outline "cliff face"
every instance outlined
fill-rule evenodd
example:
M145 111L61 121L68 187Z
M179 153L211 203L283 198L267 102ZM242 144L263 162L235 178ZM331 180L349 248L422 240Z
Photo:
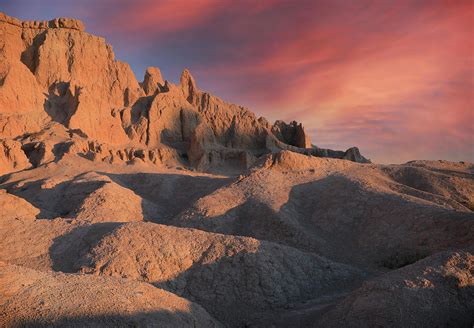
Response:
M103 39L84 32L82 23L76 20L60 19L48 22L20 22L5 16L0 16L1 42L0 47L2 60L0 98L1 127L2 135L12 137L38 131L49 121L55 121L71 129L80 129L90 138L113 144L127 143L128 139L121 125L120 117L114 116L114 111L124 107L124 95L126 90L139 94L143 92L134 77L129 65L115 60L113 50Z
M52 138L43 135L42 139L31 140L31 134L52 130L65 136L60 142L76 145L68 150L79 151L91 158L112 161L119 159L124 161L136 159L150 160L153 153L167 151L171 157L202 170L231 163L243 169L252 164L255 158L269 152L285 149L321 156L325 155L325 151L316 151L302 125L295 122L287 124L278 120L272 127L264 118L258 118L246 108L225 102L217 97L199 90L195 81L188 70L184 70L177 86L163 79L158 68L151 67L147 69L142 83L138 82L128 64L115 60L112 48L104 39L84 32L83 23L77 20L61 18L50 21L36 22L23 22L0 13L0 139L19 139L25 149L25 142L41 142L46 149ZM333 157L347 158L342 151ZM351 156L351 160L366 160L362 157ZM52 150L56 144L49 144ZM102 147L92 147L91 143Z

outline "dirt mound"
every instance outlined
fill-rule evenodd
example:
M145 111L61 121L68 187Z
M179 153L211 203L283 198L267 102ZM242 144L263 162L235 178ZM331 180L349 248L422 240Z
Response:
M474 174L474 163L459 161L461 162L453 162L445 160L430 161L428 160L415 160L406 163L405 165L413 166L418 167L422 167L431 170L441 172L454 174L459 173L464 174L468 173L469 174Z
M83 272L125 277L149 282L195 301L202 305L211 313L224 322L240 322L257 312L285 306L297 302L330 294L335 288L344 289L358 283L363 275L360 271L328 260L313 254L302 252L295 249L250 238L220 235L192 229L185 229L147 223L125 224L104 237L78 264Z
M121 165L98 162L91 162L85 159L66 157L59 162L49 163L34 170L23 171L4 176L0 181L1 187L6 189L11 194L22 198L40 209L39 218L51 219L58 217L79 219L90 222L113 221L134 221L147 220L155 222L165 222L184 209L201 197L208 194L235 179L234 177L212 175L172 168L160 169L153 165Z
M114 221L118 222L141 221L149 214L153 213L154 209L153 204L144 200L132 191L115 183L106 175L91 172L79 175L71 179L56 177L47 178L14 185L10 188L11 192L28 200L43 210L38 217L50 219L58 217L73 218L81 221L94 222Z
M112 181L108 176L92 173L78 177L72 181L65 191L65 195L66 199L83 198L78 206L74 209L72 214L76 219L91 222L122 222L141 221L153 212L153 204L143 199L131 190L120 186ZM95 188L92 192L89 188Z
M47 327L128 327L132 326L169 327L221 327L208 313L198 305L188 301L173 294L144 283L129 280L106 277L97 277L89 275L79 275L55 273L45 273L6 264L0 262L0 325L4 327L24 326Z
M327 314L317 326L334 327L377 327L406 327L410 326L425 327L470 327L474 321L473 313L474 307L474 257L471 252L460 252L439 253L414 264L382 276L364 283L362 287L356 290Z
M152 204L148 211L149 215L145 215L145 219L151 221L159 223L166 222L180 212L185 209L195 201L234 180L232 177L195 174L181 171L176 172L164 171L166 172L152 173L135 172L131 173L119 174L114 172L106 174L114 182L122 187L132 191L143 199L142 204L146 210L147 204Z
M6 176L1 185L11 193L3 193L7 204L18 202L27 214L18 216L16 208L6 214L0 224L0 260L44 271L50 270L115 276L148 282L198 303L219 320L227 325L252 324L266 326L269 322L284 326L290 323L305 324L316 320L363 279L367 276L403 268L441 250L473 246L474 225L471 212L455 200L406 185L391 178L385 166L359 164L340 160L320 158L286 152L265 160L247 174L236 179L178 170L157 171L148 167L120 166L96 162L64 160ZM196 226L204 230L223 232L227 235L141 222L126 223L123 217L173 224ZM469 176L458 177L449 183L472 183ZM429 175L430 179L445 179L446 173ZM151 215L145 218L147 204L151 204ZM258 238L237 237L232 235L252 236Z
M448 166L445 160L444 164L440 169L439 165L434 167L426 165L426 163L412 163L408 165L395 165L383 167L383 171L387 173L391 179L405 186L431 194L441 196L447 199L451 199L464 206L470 209L470 204L474 204L474 192L473 175L462 168L468 169L465 165L455 165L458 163L452 163Z
M433 185L441 186L437 194L403 184L390 178L386 166L358 164L340 160L309 157L291 152L283 152L267 159L265 163L237 181L195 202L192 207L175 217L172 224L223 233L242 235L282 243L305 250L314 251L346 263L363 263L378 267L397 266L444 249L470 246L474 241L474 214L466 207L452 198L450 190L470 190L474 187L473 176L453 177L435 173L427 175ZM406 166L399 166L400 171Z
M0 189L0 208L2 209L0 212L0 221L4 221L12 219L21 220L34 220L40 212L40 210L36 208L29 203L23 199L14 195L7 193L5 189Z

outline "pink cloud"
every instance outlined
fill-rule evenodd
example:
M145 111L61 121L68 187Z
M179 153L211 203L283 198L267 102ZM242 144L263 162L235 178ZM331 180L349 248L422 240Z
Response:
M400 162L416 158L445 158L474 161L474 148L473 53L474 45L471 33L473 20L472 5L466 1L453 4L440 2L424 6L414 14L409 12L410 6L397 5L389 8L376 19L370 18L382 8L372 8L361 14L348 18L342 26L330 20L310 26L305 25L302 31L292 29L292 35L279 34L281 45L277 52L272 44L257 44L257 51L249 39L251 50L263 55L249 58L237 64L230 64L224 60L212 73L217 77L245 76L244 86L251 103L263 113L273 118L299 119L314 132L313 139L319 146L344 147L358 145L370 156L379 161ZM252 86L252 78L263 82Z
M113 1L106 0L90 6L86 15L93 29L117 42L142 70L144 57L149 65L173 66L173 73L189 66L201 87L234 102L248 106L258 114L273 119L299 120L311 131L314 143L320 146L340 148L356 145L368 156L378 161L400 162L416 158L441 158L474 161L473 38L474 7L471 0L443 1L369 1L317 0L227 1L215 0ZM100 8L110 10L106 16Z

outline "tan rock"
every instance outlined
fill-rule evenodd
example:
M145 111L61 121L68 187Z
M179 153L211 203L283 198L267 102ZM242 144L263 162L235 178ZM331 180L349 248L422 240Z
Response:
M146 95L153 95L157 90L159 91L165 88L165 84L159 69L155 67L148 67L145 73L144 79L141 85Z
M184 129L188 122L188 129L193 128L197 119L197 114L189 103L187 103L183 97L176 96L174 92L169 92L156 95L150 107L148 115L148 141L147 143L149 147L155 147L162 143L171 145L177 143L188 141L191 136L190 132Z
M79 20L70 18L58 18L48 21L22 21L16 18L12 17L0 12L0 22L7 23L19 27L34 29L60 28L72 29L84 31L85 29L83 22Z
M48 116L53 120L59 121L73 129L80 129L89 136L113 144L127 143L129 140L122 128L120 118L112 115L113 109L124 107L125 91L140 93L140 87L128 65L114 60L114 55L111 48L103 39L84 33L80 22L61 18L48 22L48 28L42 29L45 24L37 22L24 22L21 28L16 25L0 21L0 27L8 37L2 51L4 57L8 58L7 67L1 70L4 76L0 91L0 113L11 113L7 120L12 121L11 116L21 114L25 116L30 113L42 113L44 118ZM59 82L74 86L72 91L78 98L74 104L68 104L63 109L69 112L69 117L58 117L59 112L44 107L45 103L58 95L52 90ZM34 130L29 123L15 131L9 131L9 135L16 136ZM23 97L17 97L17 92L21 88ZM43 122L38 119L35 128ZM24 84L29 86L25 91ZM48 95L45 100L44 94Z
M83 24L79 21L63 18L40 22L22 22L3 14L0 18L0 28L3 35L0 56L2 60L0 66L0 131L3 137L14 137L40 131L51 122L57 122L72 130L80 131L87 137L105 145L115 146L131 144L152 149L160 148L164 145L172 148L198 165L200 170L211 169L215 166L233 166L244 159L240 169L245 169L258 156L283 149L300 152L313 147L301 124L277 122L272 128L265 119L258 118L246 108L226 102L206 92L201 92L189 70L183 70L178 87L164 80L158 68L148 67L142 83L137 82L128 64L116 61L111 47L103 39L84 32ZM318 156L330 156L358 161L364 159L354 151L338 152L318 149L311 152ZM195 133L196 127L204 123L208 132ZM207 136L202 140L196 139L210 133L214 136L212 142ZM21 89L22 97L16 93Z
M197 94L199 91L197 88L196 83L194 79L187 68L182 73L180 79L180 85L181 91L186 100L190 103L194 105L198 105L197 104L198 99Z
M16 171L31 167L31 165L23 150L20 142L13 140L5 139L7 140L0 140L0 175L13 171Z
M0 212L0 220L4 222L15 219L18 220L26 220L33 221L40 212L40 210L35 207L22 198L16 196L8 193L4 189L0 189L0 208L2 209Z
M310 138L305 131L301 123L298 124L295 120L289 124L282 121L276 121L272 128L272 133L281 141L287 144L300 148L310 148L312 147Z
M76 29L74 30L84 31L85 29L85 27L82 21L76 19L66 18L59 18L53 21L57 22L57 23L55 27L63 28Z

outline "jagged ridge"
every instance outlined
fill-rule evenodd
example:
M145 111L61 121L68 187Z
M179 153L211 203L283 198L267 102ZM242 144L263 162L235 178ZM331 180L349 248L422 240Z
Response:
M24 165L12 163L11 157L25 157L21 154L11 154L11 149L26 148L28 158L35 149L33 165L40 165L55 155L51 149L62 147L95 159L128 162L138 160L162 163L162 160L150 159L150 154L166 152L170 155L164 159L205 170L221 166L230 166L240 170L247 168L261 155L285 149L317 156L341 158L363 162L367 162L355 147L343 152L320 149L312 145L302 125L295 122L289 124L279 121L272 125L242 106L228 103L206 92L200 91L193 77L187 69L182 72L179 86L164 80L159 69L154 67L148 68L141 84L137 81L128 64L116 60L111 46L102 38L86 33L82 22L72 19L60 18L49 21L24 22L0 13L0 27L2 34L0 49L0 131L2 139L9 139L9 148L0 153L2 160L9 163L3 172L29 166ZM31 138L31 134L46 130L55 132L45 133L40 137ZM59 137L53 144L50 137L52 133ZM124 156L124 152L134 154L137 150L137 156Z

